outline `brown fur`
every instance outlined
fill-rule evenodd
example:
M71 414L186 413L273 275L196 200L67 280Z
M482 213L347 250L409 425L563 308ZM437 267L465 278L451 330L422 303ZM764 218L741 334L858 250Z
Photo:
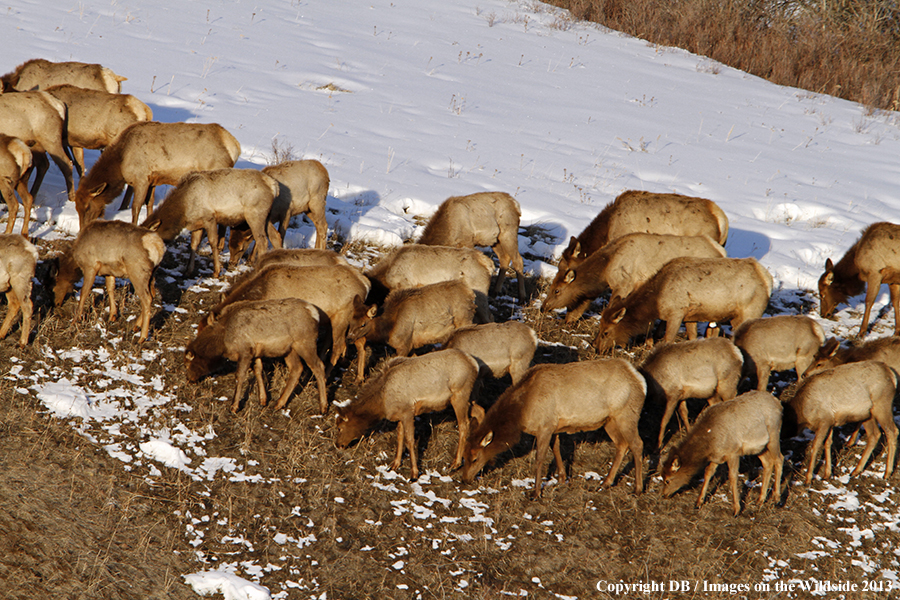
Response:
M671 259L686 256L701 258L716 258L725 257L725 250L708 236L682 236L641 233L633 233L617 238L591 254L582 262L558 273L549 289L541 310L545 311L567 308L566 322L571 323L580 318L591 302L609 288L612 294L625 297L647 280Z
M830 337L818 350L811 363L804 372L804 376L808 376L826 369L830 369L839 365L868 360L880 361L900 373L900 338L892 336L868 341L846 348L841 348L839 340Z
M669 193L658 193L630 190L622 193L611 203L607 205L579 236L570 238L570 242L559 261L557 279L608 243L626 234L639 232L688 236L705 235L724 247L728 233L728 220L721 208L710 200Z
M523 323L515 321L467 326L454 331L447 340L445 347L459 349L471 355L476 359L483 370L487 370L497 379L509 373L513 385L519 382L531 364L538 344L538 337L532 328Z
M860 294L864 288L866 292L864 313L858 334L860 338L868 329L868 324L872 306L883 283L888 284L895 317L894 335L900 335L900 318L896 318L900 311L900 225L884 222L877 222L868 226L859 238L835 266L829 258L826 262L825 270L818 283L821 304L820 312L823 317L830 317L839 303L846 302L847 298Z
M240 154L240 143L219 124L171 123L151 122L136 123L126 128L104 151L90 170L80 181L74 199L82 228L104 214L106 205L113 201L128 184L134 191L134 204L132 208L132 223L137 223L141 208L146 202L148 215L153 210L153 187L161 184L176 185L183 176L193 171L232 167Z
M382 313L377 314L375 306L366 306L362 300L355 301L353 323L348 332L349 339L355 342L360 351L358 366L358 382L364 377L365 365L365 342L385 343L393 348L400 357L407 356L412 350L428 344L444 343L453 331L464 326L471 325L475 311L475 293L461 281L447 281L414 288L393 291L387 296Z
M603 426L616 447L616 456L603 486L611 486L626 452L630 447L635 459L635 490L640 493L643 488L642 454L643 444L638 433L638 423L647 391L645 380L628 362L620 359L610 359L566 364L543 364L532 367L518 383L507 390L487 412L482 421L473 428L465 446L463 479L470 483L487 463L497 455L515 445L523 432L535 436L535 486L531 495L538 498L541 494L542 470L546 453L552 444L558 475L563 482L566 478L565 468L560 452L558 434L595 430Z
M525 300L524 263L518 249L518 230L521 212L518 202L511 195L501 192L485 192L449 198L442 203L429 221L419 241L420 244L462 247L490 246L498 256L499 272L493 294L499 293L510 263L517 275L519 301Z
M397 422L397 454L390 468L395 470L399 468L405 443L411 458L413 479L417 479L419 474L414 436L414 417L421 414L441 410L451 405L457 418L459 434L456 456L450 469L457 469L462 463L463 445L468 435L470 398L478 373L478 365L472 357L459 350L445 349L417 357L392 359L380 374L370 380L355 399L347 406L339 409L336 421L337 434L336 443L339 447L346 447L378 421L384 419Z
M369 290L368 280L355 268L348 265L314 266L302 267L276 264L257 271L255 276L232 288L225 297L200 324L200 329L215 322L228 305L241 301L274 299L290 297L301 298L320 308L329 317L332 327L332 349L331 366L335 364L345 353L347 331L353 317L354 298L365 298Z
M102 149L109 145L125 128L134 123L152 120L152 111L149 107L134 96L89 89L70 85L60 85L47 88L47 92L66 104L68 111L68 141L72 148L75 167L80 177L84 175L84 149Z
M750 391L732 400L711 406L703 411L692 429L666 460L662 469L664 484L662 495L668 498L690 481L705 465L704 480L697 502L697 508L702 505L711 480L720 464L727 463L735 517L740 511L740 497L737 484L740 456L758 454L763 466L761 489L757 504L762 505L767 496L770 478L774 470L774 497L778 500L781 495L781 481L784 459L780 449L780 436L782 417L781 403L769 393L760 391Z
M0 235L0 292L5 292L7 300L7 313L0 328L0 339L5 338L21 311L22 321L19 344L23 347L27 345L31 330L31 323L33 308L31 297L32 283L39 255L36 247L19 234Z
M76 322L81 319L86 301L91 292L96 276L105 276L110 322L116 320L117 312L114 290L116 277L123 277L130 280L141 302L140 333L139 343L148 338L153 288L153 276L165 253L165 245L159 235L144 228L118 221L95 221L81 231L69 251L60 258L59 269L54 287L54 295L57 306L61 305L67 294L72 290L77 279L84 277L75 318Z
M740 352L731 341L724 338L712 338L656 346L639 368L648 382L648 397L666 404L658 439L658 447L662 448L666 428L677 407L683 425L688 425L688 413L685 401L690 398L707 399L710 405L733 399L737 394L737 387L741 379L743 360Z
M49 162L43 154L48 154L63 174L69 199L73 200L74 186L71 163L68 153L67 128L66 129L67 114L66 105L45 91L0 94L0 133L19 138L28 145L34 155L33 161L36 174L30 194L36 197L49 166Z
M897 373L881 362L868 360L845 364L813 374L804 380L789 403L797 417L798 427L807 427L816 433L811 448L807 452L809 461L805 481L808 486L813 477L818 455L824 444L825 460L824 478L830 478L832 474L831 444L833 428L849 423L864 422L866 434L866 447L856 468L852 471L851 476L860 475L881 437L881 429L885 431L887 451L884 479L888 478L893 471L897 448L898 429L893 419L892 403L897 389Z
M28 179L32 169L32 152L24 142L17 138L0 134L0 193L8 208L6 235L12 233L15 223L19 203L14 192L18 191L24 210L22 235L27 237L33 198L27 188Z
M56 63L42 59L32 59L20 65L12 72L0 77L3 92L38 90L42 90L55 85L71 84L83 88L104 91L110 93L121 93L121 82L128 79L117 75L109 69L98 64L75 62L62 62Z
M599 352L605 352L619 345L626 345L634 336L648 332L657 318L666 321L665 341L673 342L682 322L688 323L688 338L696 339L696 323L700 321L731 321L732 327L738 327L744 321L761 316L767 306L773 284L772 275L754 259L716 258L712 259L678 258L668 263L650 279L626 298L614 297L603 312L594 345Z
M745 354L745 373L755 375L757 379L757 390L766 391L771 370L779 371L795 368L798 379L802 379L825 340L824 332L819 324L810 317L803 315L782 315L770 317L764 317L747 321L734 331L734 342Z
M220 273L218 227L248 224L256 243L254 254L258 256L268 251L269 240L266 234L267 218L278 190L278 184L274 179L255 169L240 169L226 168L186 174L171 191L163 202L145 221L142 225L157 231L166 242L171 241L186 229L191 232L191 250L186 273L193 272L195 254L205 231L211 247L214 266L213 276L218 277ZM280 248L280 238L276 245Z
M233 303L215 324L202 330L187 347L185 355L188 381L196 382L216 368L224 360L237 361L236 386L231 409L232 413L238 412L249 368L253 362L260 405L266 407L267 397L262 372L262 357L284 358L289 370L285 386L274 408L279 411L286 405L303 372L303 363L309 366L317 381L320 411L324 414L328 407L326 393L325 368L317 348L320 332L323 328L330 329L327 316L318 308L303 300L291 298Z

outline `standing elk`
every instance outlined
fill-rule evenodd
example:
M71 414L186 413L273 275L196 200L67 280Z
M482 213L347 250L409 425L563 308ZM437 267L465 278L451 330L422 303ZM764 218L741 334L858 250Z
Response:
M191 232L190 254L186 273L192 273L196 253L205 230L211 248L214 267L213 276L218 278L220 269L218 226L248 225L255 241L254 258L268 251L269 240L266 234L267 218L278 190L278 184L274 179L255 169L241 169L225 168L191 173L184 176L170 192L158 208L144 221L143 226L158 232L164 241L171 242L185 229Z
M808 486L812 481L818 457L824 442L825 466L823 477L828 480L832 475L832 463L831 450L834 427L850 423L864 422L866 437L866 447L856 468L851 472L851 476L857 476L863 471L882 434L879 428L883 429L886 437L887 454L884 478L888 478L893 471L897 448L898 429L893 419L892 403L897 389L897 372L880 362L868 360L841 365L813 374L804 380L789 403L797 418L798 429L805 427L813 430L815 435L811 449L807 450L808 462L805 482Z
M638 369L645 376L648 386L648 402L654 400L663 403L665 407L658 439L658 448L662 448L665 431L677 407L683 426L689 426L688 411L685 401L690 398L706 399L712 405L735 398L741 378L743 359L740 351L731 341L724 338L712 338L656 346Z
M17 138L0 134L0 194L7 205L8 209L6 234L10 234L14 228L19 202L14 194L17 190L22 202L24 211L22 231L22 235L27 237L33 198L27 188L28 178L32 169L32 152L24 142Z
M18 316L19 311L22 315L22 320L19 344L22 348L27 345L30 334L33 308L31 297L32 283L39 255L36 247L20 235L0 235L0 291L5 292L7 300L7 313L0 328L0 339L5 338Z
M643 445L637 429L647 390L645 380L629 362L619 359L608 359L562 364L542 364L532 367L518 383L507 390L490 408L479 423L476 415L476 425L469 435L465 449L464 481L471 482L487 463L500 453L517 444L523 432L535 436L535 486L531 495L537 499L541 494L544 457L552 445L557 472L562 482L566 480L565 468L560 451L559 434L595 430L603 426L616 447L616 453L604 486L612 485L627 450L631 448L635 464L635 491L643 491L642 457Z
M450 336L445 345L446 348L455 348L472 355L483 369L489 371L495 379L509 374L514 385L520 381L531 364L538 344L538 337L532 328L522 322L509 321L502 323L491 323L467 326L456 330Z
M883 282L889 285L891 303L894 311L895 320L894 335L900 335L900 243L900 225L884 222L878 222L870 225L863 231L861 236L835 265L830 258L826 260L825 270L818 283L821 316L827 318L833 314L837 305L866 290L865 306L861 324L857 336L861 338L867 330L871 309Z
M114 94L121 93L121 82L128 79L115 74L111 69L98 64L75 62L53 62L43 59L32 59L20 65L13 71L0 78L3 92L41 90L56 85L70 84L83 88L103 91Z
M517 275L519 301L525 300L524 263L518 249L518 230L521 214L518 202L509 194L501 192L483 192L462 196L448 198L440 205L427 224L419 241L420 244L462 247L490 246L498 256L499 272L494 288L494 295L499 294L510 263Z
M347 332L354 315L354 299L364 299L369 291L369 281L355 268L348 265L316 266L301 267L281 264L276 264L257 271L254 276L231 288L222 301L212 309L205 319L200 322L199 329L215 323L226 308L236 302L248 300L263 300L293 297L303 299L320 308L329 318L332 328L332 346L331 367L345 354Z
M84 174L84 149L104 149L127 127L137 122L152 121L152 110L144 103L132 95L115 94L104 91L88 89L66 84L47 88L47 92L64 103L68 110L68 121L67 126L68 142L71 146L76 170L81 178Z
M727 239L729 224L726 215L718 205L710 200L671 193L658 193L630 190L622 193L614 201L607 205L577 237L571 237L569 244L563 252L558 264L558 271L554 284L565 276L566 272L611 241L630 233L650 233L689 236L706 235L723 247Z
M130 280L141 302L140 333L139 343L148 338L153 289L153 276L164 255L166 247L159 235L147 229L119 221L94 221L80 232L69 251L60 257L54 289L55 305L60 306L69 292L73 290L75 281L83 276L83 281L75 317L76 322L81 319L86 301L91 292L96 276L104 276L109 304L109 321L114 322L117 317L115 294L115 277L123 277Z
M591 254L583 261L562 272L564 276L555 278L547 293L547 298L540 309L544 312L567 307L566 322L571 323L579 319L591 302L609 288L612 295L625 297L650 278L670 260L680 257L713 258L724 258L726 254L724 248L707 236L683 236L643 233L633 233L617 238Z
M869 360L880 361L900 374L900 338L892 336L867 341L855 346L843 349L836 338L829 338L818 350L811 363L804 372L804 376L808 376L826 369L830 369L839 365Z
M74 183L68 147L66 124L67 112L65 104L48 93L41 91L0 94L0 132L6 135L19 138L28 145L34 155L33 160L35 175L30 194L36 197L49 166L49 162L44 154L48 154L63 174L69 199L73 199Z
M237 414L243 393L248 371L253 362L260 405L266 407L267 397L262 370L262 358L284 358L289 371L284 388L274 408L279 411L286 405L303 372L305 362L317 380L320 413L328 412L325 369L317 344L321 329L331 329L327 323L328 317L317 307L303 300L292 298L273 300L238 302L230 305L215 324L200 331L195 339L187 345L185 356L188 380L195 383L219 367L226 360L237 362L236 381L231 412Z
M418 478L419 473L414 435L414 418L420 414L442 410L449 406L453 408L457 420L459 435L456 455L450 469L461 467L463 447L468 434L471 393L478 375L478 365L472 357L459 350L445 349L417 357L401 357L390 360L379 374L371 379L348 405L338 408L336 419L336 446L343 448L362 435L376 423L383 419L397 422L397 454L390 468L396 470L400 466L405 442L412 463L411 474L413 480Z
M128 184L133 190L132 223L136 224L142 207L146 202L148 214L152 212L154 187L161 184L176 185L183 176L193 171L208 170L233 167L240 154L240 143L219 124L177 123L162 123L150 121L136 123L126 128L104 151L90 170L80 181L74 199L82 228L92 221L103 216L106 205L113 201Z
M484 323L492 321L488 303L491 279L494 267L491 259L477 249L417 244L408 244L395 249L365 273L372 283L371 301L380 305L390 291L413 288L444 281L461 280L476 293L477 316Z
M367 306L361 299L355 299L353 324L348 331L348 338L355 343L358 350L358 368L357 381L361 382L364 377L366 357L365 348L366 342L384 343L392 347L400 358L406 356L413 350L428 344L445 343L452 332L461 327L472 324L475 311L475 293L462 281L446 281L416 288L397 290L389 294L381 312L376 305Z
M618 345L626 345L635 336L648 331L657 319L666 321L665 342L673 342L683 321L687 324L688 338L696 339L696 323L702 321L730 321L735 328L748 319L760 317L766 308L773 286L772 275L754 259L716 258L712 259L678 258L669 262L649 280L626 298L613 297L603 312L594 345L598 352L606 352Z
M705 465L704 481L696 504L698 508L702 505L712 478L720 464L727 463L735 517L741 510L737 481L740 457L747 455L758 455L763 467L758 506L763 504L767 496L771 476L774 470L774 496L777 502L781 495L781 481L784 459L780 449L780 435L782 419L782 407L778 399L764 391L752 391L741 395L732 400L711 406L702 413L691 430L665 461L662 470L664 484L662 495L668 498L687 484Z
M766 391L771 371L781 371L795 368L798 379L802 379L807 369L813 362L825 339L822 327L811 317L804 315L780 315L753 319L745 322L734 331L734 344L743 351L745 358L745 373L755 375L757 379L757 390Z

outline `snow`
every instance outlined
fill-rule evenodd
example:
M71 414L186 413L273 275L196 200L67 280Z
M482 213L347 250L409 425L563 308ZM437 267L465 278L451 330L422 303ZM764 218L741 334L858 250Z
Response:
M900 205L900 114L776 85L680 50L656 46L568 18L555 9L529 0L420 0L414 4L375 0L349 8L342 2L245 3L239 0L196 2L122 0L43 3L11 0L0 14L4 72L32 57L102 63L128 78L122 88L150 105L158 121L219 122L240 140L243 150L237 167L260 167L271 158L273 143L324 163L330 172L328 228L344 239L391 247L420 235L422 222L449 196L494 189L512 193L522 206L521 248L529 271L549 277L564 246L615 196L626 189L684 193L716 200L730 218L729 256L757 258L775 277L774 305L792 310L809 300L827 257L839 258L869 222L892 219ZM215 431L159 430L145 418L152 410L189 411L140 371L156 355L119 352L114 337L99 349L56 348L32 371L16 366L5 375L24 393L34 393L52 415L66 420L130 469L144 468L150 480L164 468L180 468L196 480L265 481L242 456L207 456L204 447ZM413 484L381 467L371 483L390 496L396 514L410 513L416 521L447 526L446 538L434 544L445 552L496 532L486 513L493 490L447 490L450 478L431 472ZM900 566L889 548L900 514L888 491L864 501L846 488L816 481L822 514L837 521L871 515L867 522L845 528L845 540L814 545L798 562L839 553L857 556L862 576L877 568L894 581ZM75 235L79 223L58 170L52 166L35 203L31 234L50 239ZM268 589L230 572L208 571L184 576L199 594L219 593L228 598L270 598ZM859 324L859 296L823 326L828 334L844 336ZM289 247L313 244L313 227L297 218L285 239ZM274 535L278 541L311 551L319 531L310 520L308 536ZM801 567L770 557L770 576L788 578ZM183 282L184 290L221 289L225 282L200 278ZM889 334L894 316L879 316L871 337ZM479 573L454 574L456 589L464 589ZM243 574L257 582L266 577L259 565L243 568ZM309 580L290 584L315 595L325 591ZM202 540L204 523L197 521L185 535ZM461 506L473 513L464 520L443 512ZM117 212L113 202L106 217L130 220L130 211ZM888 304L885 287L875 303L875 316ZM353 510L352 503L335 496L336 510ZM525 478L510 485L531 489L535 481ZM504 549L515 546L511 538L494 541ZM544 525L549 540L562 538ZM98 153L87 151L89 165Z

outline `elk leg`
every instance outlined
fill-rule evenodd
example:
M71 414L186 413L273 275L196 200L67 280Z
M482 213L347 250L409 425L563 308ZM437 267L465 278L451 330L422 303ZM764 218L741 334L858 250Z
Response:
M84 174L84 149L81 147L73 146L71 147L74 166L80 180Z
M61 145L57 152L49 152L50 156L62 173L64 177L69 200L74 202L74 182L71 163L65 153L65 152Z
M110 323L114 322L117 318L118 313L115 298L115 277L111 275L107 275L105 278L106 291L110 308L109 311L109 321Z
M734 510L733 515L738 516L741 507L738 486L739 457L736 454L728 457L727 462L729 473L729 482L732 494L733 504Z
M132 186L134 196L131 208L132 214L132 224L137 225L138 223L141 210L148 201L148 197L152 194L153 188L148 181L140 181Z
M249 351L240 355L238 362L236 373L236 386L231 411L234 415L237 413L240 405L240 401L243 396L243 391L247 378L247 373L251 365L252 358Z
M812 481L818 456L819 453L826 435L830 436L831 431L831 427L823 427L816 431L812 446L808 452L809 454L809 465L808 467L805 481L806 485L810 485Z
M704 480L696 505L697 509L701 507L709 487L711 480L714 475L720 463L710 462L705 469L704 474Z
M676 409L676 405L679 408L685 404L680 401L667 401L663 417L661 423L658 441L658 449L662 448L666 429ZM686 413L686 407L684 412ZM686 414L685 418L686 421Z
M136 275L130 278L134 285L135 292L139 298L141 306L140 331L139 343L143 343L147 338L149 334L150 314L152 306L152 299L154 294L153 285L153 272L151 268L147 281L142 281L143 277Z
M895 320L894 336L900 336L900 318L898 318L898 314L900 314L900 284L889 284L890 297Z
M119 212L128 208L129 208L134 192L133 187L129 185L126 185L125 190L122 201L119 208Z
M309 367L316 379L318 390L320 412L324 415L328 410L325 368L322 358L317 353L315 345L294 344L294 351L306 364ZM298 381L303 368L302 363L298 365L297 380ZM283 406L280 399L279 406Z
M311 210L308 214L309 219L313 222L316 232L315 248L320 249L326 249L327 233L327 222L324 211L315 211ZM325 203L323 198L322 205L324 208ZM285 226L285 235L286 233L286 224Z
M679 317L666 320L666 327L665 332L664 341L668 343L674 342L682 323L682 319Z
M188 276L192 274L194 270L195 258L197 251L202 240L203 232L202 228L191 232L191 238L189 256L188 264L183 275Z
M760 496L756 505L762 506L766 499L770 480L773 472L773 468L777 468L780 453L767 448L759 457L763 467ZM780 475L776 474L775 491L776 502L780 494L778 479L780 479Z
M366 337L361 337L354 341L357 352L357 369L358 371L356 381L357 385L363 382L365 374L366 358ZM333 360L334 362L334 355Z
M492 248L498 257L499 269L497 277L492 294L495 297L500 293L503 283L506 277L506 271L510 262L510 258L503 249L503 245L498 242Z
M536 435L535 444L536 448L535 463L535 485L531 494L532 499L537 499L541 497L542 489L542 482L543 478L541 473L546 453L549 448L553 434L547 431L541 431Z
M27 237L34 197L28 192L27 185L27 179L23 179L18 182L17 188L20 198L21 198L24 212L23 219L22 236Z
M634 457L635 471L635 491L640 494L643 490L642 457L643 453L643 444L637 429L637 422L624 421L626 422L609 421L605 429L616 445L617 451L610 473L604 485L608 486L612 484L626 453L630 448Z
M856 468L851 473L852 477L860 474L864 469L877 443L881 437L881 431L875 417L871 417L864 424L866 435L866 447Z
M46 174L49 169L49 160L46 153L42 152L33 152L33 165L35 173L35 178L30 192L32 196L37 196L38 191Z
M254 372L258 390L258 399L261 407L265 407L267 403L267 396L263 374L263 363L261 357L256 357L254 361ZM294 388L286 386L282 396L284 396L286 391L289 396L289 391Z
M214 222L206 225L206 235L211 248L211 252L213 260L213 278L219 278L221 269L221 266L218 247L219 238L218 233L218 225Z
M81 320L85 303L87 299L87 297L91 292L98 270L95 265L91 265L83 274L83 282L75 317L76 322Z
M689 322L685 324L686 334L689 340L696 340L698 337L697 322Z
M279 249L283 248L283 238L281 234L277 229L273 223L269 222L266 227L268 237L271 242L273 247Z
M11 290L6 293L8 308L6 316L0 328L0 339L5 338L18 315L21 304L16 294Z
M593 299L589 298L578 302L574 307L567 309L565 320L566 324L571 324L581 318L581 317L590 305Z
M560 442L560 434L554 434L553 438L552 449L557 473L561 483L565 483L567 478L566 469L561 455Z
M9 185L5 179L0 181L0 193L8 207L8 220L6 230L6 235L11 234L15 224L15 219L19 203L14 193L12 186Z
M251 260L254 263L264 254L268 251L269 243L269 239L266 234L266 225L267 223L265 215L261 220L254 219L248 222L255 245ZM280 248L280 235L278 248Z
M757 364L757 375L758 379L757 386L757 391L766 391L771 371L769 365L765 364ZM797 372L799 377L801 372L798 368Z
M471 385L468 385L461 389L455 390L451 393L450 403L456 416L458 428L458 442L455 458L451 466L451 470L456 470L462 466L465 442L468 438L469 428L469 411L471 392Z
M825 470L823 476L826 479L830 479L833 473L832 456L833 428L831 428L824 442L824 448Z
M871 279L866 281L866 291L864 313L857 337L860 338L868 331L868 326L871 309L878 294L882 281L880 273L876 273L871 276Z
M24 348L27 345L31 330L33 305L30 296L30 292L26 292L22 300L19 301L19 307L18 307L22 314L21 331L19 345ZM8 309L13 310L12 305Z
M297 353L296 344L285 357L285 362L289 370L288 377L281 395L276 405L276 410L282 408L286 405L289 398L298 384L303 371L303 363Z

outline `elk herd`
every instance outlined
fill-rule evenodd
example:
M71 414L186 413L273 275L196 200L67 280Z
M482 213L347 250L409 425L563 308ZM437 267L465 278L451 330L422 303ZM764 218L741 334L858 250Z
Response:
M452 407L460 434L452 467L468 482L527 433L536 439L533 497L541 496L546 452L551 449L559 478L566 479L559 434L604 429L616 449L604 486L612 486L630 449L635 492L644 490L644 446L637 423L652 405L662 411L655 451L663 453L671 417L678 412L683 429L689 426L688 398L709 401L693 426L660 460L664 496L672 495L703 471L698 507L719 464L727 463L735 515L739 513L738 460L750 454L762 462L761 504L774 477L774 497L781 499L784 458L780 448L783 420L814 431L804 482L810 483L824 445L823 477L831 477L833 428L861 422L867 445L853 475L862 472L884 433L887 477L892 474L899 435L892 413L900 361L900 336L843 347L807 315L764 316L774 286L771 274L754 259L726 257L728 218L712 200L628 190L615 199L566 247L540 308L543 313L566 309L565 323L576 323L595 299L610 291L592 344L601 355L643 340L652 343L658 322L666 322L663 338L640 362L610 357L559 364L533 364L539 339L532 328L520 322L493 323L488 296L500 293L507 268L516 272L519 302L528 301L523 262L518 247L519 205L509 193L485 192L446 199L431 218L418 242L395 249L364 273L326 246L325 202L329 186L328 170L316 160L289 161L259 170L234 168L241 144L220 125L154 122L148 105L120 91L122 77L99 65L31 60L0 79L0 193L8 206L6 235L0 235L0 290L7 294L7 311L0 333L5 338L21 312L20 345L26 345L32 333L32 281L40 254L27 238L32 203L51 160L61 169L81 230L67 251L51 259L57 307L83 278L75 319L80 319L96 276L105 276L110 321L116 319L115 277L128 278L140 300L139 342L149 338L155 272L172 240L189 230L191 254L184 274L193 272L196 251L205 232L211 247L215 278L221 275L220 253L226 227L232 265L253 241L252 267L197 324L197 337L185 341L186 377L192 383L217 372L226 361L238 364L231 411L240 411L250 368L254 370L260 405L268 404L262 358L284 359L289 372L274 409L287 407L306 365L316 379L320 412L329 411L328 375L336 368L349 368L348 344L355 346L358 395L336 407L335 442L345 448L382 420L397 422L397 452L391 468L399 469L405 448L410 455L412 478L419 477L414 417ZM900 302L900 225L873 223L837 264L828 259L818 286L822 318L850 297L866 292L860 335L866 332L873 303L881 283L889 284L895 316ZM282 249L290 217L306 213L316 228L315 249ZM767 390L771 372L794 369L800 382L785 404ZM480 378L508 376L512 384L492 403L478 391ZM122 210L132 201L132 223L103 220L105 209L123 193ZM396 355L368 374L367 346L390 347ZM88 172L84 172L83 148L104 150ZM25 211L21 235L12 233L18 209L17 191ZM154 208L154 186L174 185L160 205ZM491 247L500 267L492 289L493 261L475 247ZM731 322L731 337L710 336L720 322ZM698 338L698 323L709 323L706 338ZM688 341L676 341L683 323ZM74 186L73 161L80 181Z

